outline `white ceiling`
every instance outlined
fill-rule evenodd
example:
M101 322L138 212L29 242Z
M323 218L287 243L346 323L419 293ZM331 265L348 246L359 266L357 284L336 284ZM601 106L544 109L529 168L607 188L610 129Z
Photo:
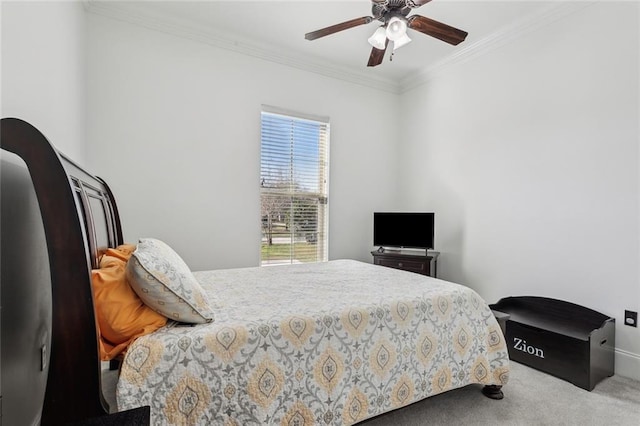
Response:
M389 61L389 50L382 64L376 67L366 67L371 47L366 40L378 28L377 21L312 41L304 40L305 33L355 18L371 15L371 0L318 0L198 1L125 1L85 0L88 11L115 17L157 29L193 38L222 47L330 75L347 75L352 79L387 86L393 90L414 76L450 58L503 34L541 19L563 1L534 1L434 0L411 12L429 17L468 32L466 40L456 47L418 32L408 30L413 42L394 52L393 61Z

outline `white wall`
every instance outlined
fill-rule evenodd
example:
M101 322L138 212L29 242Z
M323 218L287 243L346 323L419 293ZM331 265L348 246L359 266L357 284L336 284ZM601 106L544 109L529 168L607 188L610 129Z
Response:
M82 3L67 1L29 2L1 1L1 87L0 116L5 117L18 117L31 123L68 156L79 162L84 162L85 144L85 14Z
M436 247L443 253L438 264L440 277L473 287L490 303L507 296L536 295L567 300L591 308L616 318L617 372L640 379L640 329L623 326L624 309L640 311L639 252L639 58L638 3L596 3L492 52L450 69L402 96L404 143L403 172L404 208L436 210Z
M330 154L330 258L353 258L370 261L372 211L395 204L396 148L388 142L396 140L395 116L399 99L396 95L325 77L100 16L89 14L88 19L88 159L90 168L108 179L119 204L126 239L131 242L147 235L162 239L177 250L194 270L258 265L260 240L259 174L260 160L260 113L262 104L330 117L331 129Z

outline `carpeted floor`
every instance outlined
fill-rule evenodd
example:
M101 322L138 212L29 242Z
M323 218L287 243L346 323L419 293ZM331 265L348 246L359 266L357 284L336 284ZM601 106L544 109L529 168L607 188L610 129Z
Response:
M504 387L505 399L497 401L484 397L481 392L482 386L470 386L432 397L396 411L363 422L361 426L401 426L478 425L541 426L545 425L616 426L640 426L640 382L618 376L614 376L601 381L591 393L570 383L512 361L511 366L510 382ZM104 379L105 397L110 404L115 400L115 372L106 372Z
M507 425L511 426L526 425L572 425L589 426L593 425L640 426L640 382L618 376L614 376L601 381L591 393L570 383L515 362L511 362L510 382L503 388L505 397L502 401L490 400L482 395L480 386L470 386L426 399L407 407L364 422L362 426L374 426L393 425L397 426L448 425Z

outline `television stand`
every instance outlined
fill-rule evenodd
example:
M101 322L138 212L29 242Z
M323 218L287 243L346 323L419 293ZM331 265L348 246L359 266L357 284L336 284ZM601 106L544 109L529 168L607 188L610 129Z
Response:
M440 252L432 251L390 250L382 248L371 252L374 264L417 273L434 277L437 277L437 259Z

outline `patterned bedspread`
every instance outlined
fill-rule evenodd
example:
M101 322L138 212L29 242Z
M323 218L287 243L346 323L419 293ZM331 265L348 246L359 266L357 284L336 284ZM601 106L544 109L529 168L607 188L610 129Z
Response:
M508 381L509 361L503 335L487 304L472 290L466 287L421 275L349 260L338 260L324 263L197 272L195 276L209 295L216 314L216 322L194 326L170 325L135 341L128 351L122 365L117 390L118 409L123 410L145 405L151 405L152 424L198 425L253 425L276 424L299 425L348 425L436 394L474 383L503 385Z

